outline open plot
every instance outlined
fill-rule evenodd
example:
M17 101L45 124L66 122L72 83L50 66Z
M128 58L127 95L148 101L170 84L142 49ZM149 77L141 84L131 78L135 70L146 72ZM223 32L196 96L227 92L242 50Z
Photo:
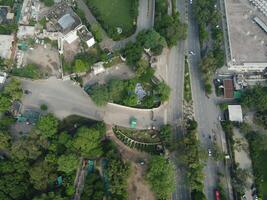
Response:
M130 32L131 34L134 27L134 22L135 20L132 13L135 8L134 9L135 3L134 5L135 0L100 0L102 1L96 0L87 0L87 4L91 9L91 10L102 25L105 30L114 30L114 28L120 27L122 30L122 34L124 35Z
M39 46L33 50L28 50L25 54L24 63L25 65L29 64L33 64L39 66L41 71L48 73L48 75L59 76L60 76L59 70L60 68L60 64L59 55L56 49L55 49L48 47L44 48L44 46Z

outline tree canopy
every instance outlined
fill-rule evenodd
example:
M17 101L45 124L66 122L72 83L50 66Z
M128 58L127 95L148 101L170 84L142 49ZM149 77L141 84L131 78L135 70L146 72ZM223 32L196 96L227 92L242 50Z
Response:
M174 191L175 181L175 169L173 164L165 159L164 157L160 156L153 156L150 160L148 164L147 175L146 173L146 178L150 184L153 191L156 193L157 199L167 199L172 195L170 194Z
M47 114L49 115L42 116L39 120L37 124L37 129L39 130L39 134L47 138L52 137L57 133L57 131L59 123L58 119L52 114Z
M82 156L86 157L88 158L93 157L93 158L101 156L102 152L101 143L101 139L103 136L103 135L99 130L91 128L83 127L81 127L77 132L74 138L73 139L73 144L72 142L73 147L75 150L80 152Z

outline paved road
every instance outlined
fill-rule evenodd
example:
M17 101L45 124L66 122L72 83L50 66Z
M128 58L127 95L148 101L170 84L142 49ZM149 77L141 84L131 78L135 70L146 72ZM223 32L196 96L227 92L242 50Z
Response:
M173 131L176 138L181 137L183 132L181 128L183 115L183 97L184 73L185 55L187 50L186 41L180 41L176 46L170 49L169 53L167 57L166 74L166 79L168 84L172 90L170 98L168 104L167 109L165 110L167 117L167 122L174 127ZM179 162L174 158L175 163L176 167L176 182L175 191L172 196L172 200L185 200L190 199L190 194L188 186L185 182L186 173L184 169L180 167ZM177 9L180 14L180 21L186 22L186 0L177 0Z
M202 145L206 150L212 146L212 142L209 138L213 131L216 133L217 141L219 145L225 153L227 150L226 145L225 135L223 131L218 120L219 113L220 115L219 109L216 105L217 100L213 95L208 99L205 94L203 83L201 79L201 73L199 69L200 55L200 50L198 32L197 25L194 19L191 7L189 7L189 12L188 49L196 54L189 57L190 71L192 83L192 93L194 105L195 117L198 123L198 127L199 137ZM219 169L225 176L227 180L228 184L229 199L232 199L232 193L230 181L229 170L224 166L222 162L215 162L210 159L207 161L207 165L204 170L205 178L204 184L206 188L204 188L207 199L214 199L214 195L213 192L216 186L218 178L217 173Z
M163 122L162 110L164 109L164 105L158 108L152 110L150 109L138 109L130 108L114 104L109 103L104 107L97 107L92 101L88 95L78 86L74 85L72 81L65 81L59 80L55 78L50 78L46 80L31 81L29 80L22 80L22 85L24 89L30 90L33 94L24 96L23 101L24 108L39 108L42 103L47 104L50 111L54 113L58 117L61 119L70 115L74 114L97 120L104 120L108 124L112 124L124 126L129 128L129 119L133 116L137 118L137 128L141 129L145 129L152 125L156 126L160 126ZM152 116L153 117L155 121L152 120Z
M154 23L154 12L155 0L139 0L139 5L138 12L139 14L137 20L137 25L136 32L131 36L125 39L118 41L114 41L105 34L103 40L100 44L101 47L110 49L117 50L124 47L128 42L133 41L134 41L138 33L142 30L152 28ZM83 11L88 22L91 24L97 23L97 21L83 0L76 0L78 5L79 9L83 10Z

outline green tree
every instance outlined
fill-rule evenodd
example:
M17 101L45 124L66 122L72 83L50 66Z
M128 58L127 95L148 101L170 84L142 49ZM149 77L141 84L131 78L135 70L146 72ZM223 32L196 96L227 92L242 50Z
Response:
M122 51L123 55L127 56L126 57L126 60L127 64L131 66L135 66L137 62L141 59L143 50L141 45L138 43L133 43L131 42L126 45L126 46Z
M97 106L103 106L107 104L109 100L109 93L107 87L105 85L101 85L97 84L93 86L88 92L90 96L94 102Z
M163 81L159 83L156 88L159 94L160 100L162 102L164 102L168 100L170 95L171 90L169 86L164 82Z
M61 197L61 195L57 194L53 193L55 192L50 192L47 194L45 193L38 197L33 198L33 200L67 200L69 199L65 197Z
M159 134L160 132L160 137L164 144L168 147L170 146L171 140L172 128L170 124L166 124L168 125L163 125L161 128Z
M46 104L41 104L40 109L43 111L47 111L48 107Z
M159 33L154 30L144 30L139 33L137 37L137 41L140 42L143 47L147 49L151 49L152 52L157 55L161 54L164 47L168 46L167 45L165 38L160 35Z
M259 85L256 85L255 87L247 89L245 91L242 95L241 102L242 106L253 109L259 110L263 110L267 109L267 88L265 88Z
M124 163L123 161L118 158L113 158L115 159L109 160L107 172L108 172L109 187L109 191L111 194L112 199L117 200L123 200L128 199L127 188L127 180L130 172L129 165L128 163Z
M77 169L79 161L78 157L72 154L67 154L69 155L64 155L60 156L57 162L58 164L58 170L67 173L65 174L70 174Z
M3 112L7 112L5 111L9 110L10 106L12 105L11 100L10 98L5 95L1 94L0 95L0 113Z
M58 130L59 120L52 114L47 114L49 115L42 116L39 120L37 124L37 129L39 130L39 134L47 138L51 138L52 137L56 134Z
M153 191L155 192L158 199L166 199L170 198L171 194L174 190L175 182L175 169L173 164L165 159L164 157L160 156L153 156L149 162L147 171L146 178L150 184Z
M10 135L6 132L4 132L0 131L0 150L7 150L11 145L11 139Z
M93 34L97 42L101 42L103 38L103 35L101 27L96 23L94 23L91 27L92 34Z
M46 5L44 6L50 7L54 5L54 0L41 0L41 2L42 2Z
M81 200L88 200L88 199L92 200L96 200L103 199L104 195L104 184L98 171L94 172L96 173L90 174L90 178L88 175L85 181L85 185L81 196Z
M98 157L102 155L101 140L103 136L103 135L100 131L93 128L90 128L82 127L80 128L79 128L74 138L73 139L72 145L75 150L79 152L82 156L89 158L91 157L94 158Z
M49 182L52 182L56 180L56 178L55 169L50 164L45 161L39 161L32 166L29 171L30 178L30 182L32 183L34 188L38 190L45 190L47 187Z
M111 101L115 102L119 102L121 101L123 97L124 87L124 82L120 80L112 79L114 80L109 81L108 86L109 94L109 98L110 96Z
M20 81L14 78L12 78L9 83L5 86L4 93L9 96L11 97L12 101L21 99L23 93L22 90Z
M74 68L74 72L78 73L85 72L89 69L88 68L86 65L86 63L85 63L80 59L76 59L75 61Z

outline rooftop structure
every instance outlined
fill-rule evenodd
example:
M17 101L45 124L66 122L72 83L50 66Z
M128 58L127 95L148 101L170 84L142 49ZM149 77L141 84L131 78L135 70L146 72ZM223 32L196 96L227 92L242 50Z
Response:
M239 72L262 72L267 66L267 52L266 48L267 40L267 35L264 30L266 26L267 22L267 18L264 13L247 0L226 0L225 4L227 20L229 50L227 53L227 63L230 69Z
M81 21L79 17L77 15L67 3L63 2L54 6L49 12L47 15L47 17L49 20L50 29L52 29L51 31L55 32L58 31L63 33L63 35L65 35L72 31L80 25L81 25Z
M8 75L4 72L0 72L0 84L4 84L6 80L7 76Z
M0 57L7 59L9 59L11 56L12 50L11 52L12 48L12 43L14 40L14 36L12 35L0 35Z
M4 24L9 23L12 19L13 21L14 15L14 13L10 13L10 11L9 13L10 7L6 6L0 6L0 24Z
M224 98L233 98L234 91L234 87L233 80L231 79L225 79L224 81L223 79L224 91Z
M239 122L243 122L243 120L242 109L240 105L228 105L229 119L230 121Z

